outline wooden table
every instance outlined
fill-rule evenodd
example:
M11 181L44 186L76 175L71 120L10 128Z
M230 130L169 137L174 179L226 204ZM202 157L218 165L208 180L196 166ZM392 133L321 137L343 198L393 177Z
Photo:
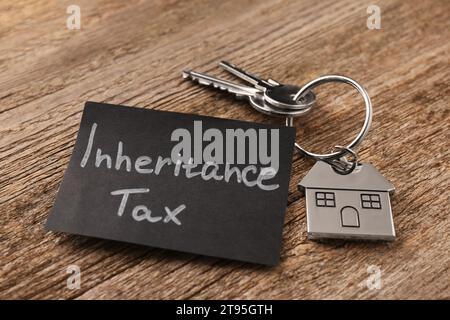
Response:
M450 298L450 221L449 217L450 81L450 4L448 0L426 1L274 1L138 1L76 0L81 9L81 30L71 30L66 27L68 1L9 0L0 2L0 215L0 297L69 299L118 298L167 299L177 298L240 299L252 298L281 299ZM302 84L324 74L343 74L356 79L368 89L374 106L374 119L370 133L358 151L361 160L374 164L397 188L392 204L398 240L392 243L313 242L306 239L305 204L295 185L312 166L312 162L296 155L293 160L293 172L285 221L281 264L274 268L45 231L44 225L72 151L84 102L88 100L237 119L276 123L284 121L256 113L244 102L212 89L205 89L182 80L181 71L186 67L230 78L216 66L221 59L226 59L258 74L284 82ZM296 120L297 140L313 150L327 151L336 144L348 143L359 130L363 120L362 99L347 85L325 85L317 89L318 106L308 115ZM368 30L366 9L371 3L381 7L381 29ZM69 265L78 265L81 271L80 289L70 289L66 286ZM381 289L371 287L377 271L381 271Z

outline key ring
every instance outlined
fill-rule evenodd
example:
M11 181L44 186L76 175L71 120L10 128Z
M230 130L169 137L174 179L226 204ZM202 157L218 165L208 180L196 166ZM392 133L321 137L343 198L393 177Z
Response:
M316 87L322 84L332 82L341 82L349 84L355 88L363 97L365 105L365 118L363 126L361 130L353 141L344 147L336 148L340 150L325 154L321 154L310 152L303 148L297 143L295 143L295 147L302 153L317 160L323 160L336 159L341 157L348 153L352 153L348 150L354 150L362 141L367 134L370 127L373 112L370 98L366 90L358 83L354 80L345 76L333 75L326 75L313 80L308 83L301 88L294 97L294 100L297 100Z
M249 100L251 106L257 111L266 115L282 117L291 118L297 117L306 113L310 111L310 109L314 106L315 102L315 96L313 92L306 92L304 100L304 109L292 110L287 111L281 108L277 108L268 104L263 98L259 97L250 97Z

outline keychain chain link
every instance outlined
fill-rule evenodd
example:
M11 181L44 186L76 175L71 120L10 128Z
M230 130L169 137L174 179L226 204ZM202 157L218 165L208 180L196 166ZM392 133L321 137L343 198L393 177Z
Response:
M334 159L324 159L323 161L327 163L332 167L334 171L342 175L347 175L353 172L359 163L358 162L358 158L357 153L353 150L347 147L341 146L335 146L332 151L332 152L336 151L334 150L345 151L345 153L342 157ZM352 157L349 161L345 155L347 153Z

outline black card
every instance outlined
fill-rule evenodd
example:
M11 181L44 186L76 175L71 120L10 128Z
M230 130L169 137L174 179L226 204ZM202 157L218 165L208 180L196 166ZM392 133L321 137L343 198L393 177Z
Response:
M290 174L295 132L292 128L194 115L119 106L100 103L86 102L77 139L71 159L46 226L50 230L121 241L212 256L270 265L278 264Z

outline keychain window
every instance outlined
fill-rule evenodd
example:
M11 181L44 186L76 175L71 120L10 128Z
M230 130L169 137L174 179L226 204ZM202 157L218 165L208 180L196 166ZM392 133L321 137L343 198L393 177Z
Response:
M316 199L316 205L319 207L335 207L335 194L332 192L317 192L315 193Z
M381 203L380 196L377 194L361 194L361 200L362 208L373 209L381 209Z

